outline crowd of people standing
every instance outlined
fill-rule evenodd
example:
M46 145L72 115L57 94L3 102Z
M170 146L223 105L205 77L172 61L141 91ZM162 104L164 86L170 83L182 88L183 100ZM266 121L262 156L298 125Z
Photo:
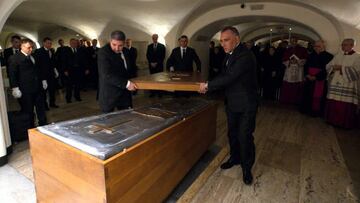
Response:
M254 45L250 42L243 43L253 52L257 60L257 78L259 85L259 93L263 100L276 100L283 104L297 105L301 112L308 115L324 117L326 122L335 126L351 129L359 125L360 71L360 55L354 51L355 41L349 38L343 40L341 46L341 51L335 56L326 51L326 45L324 41L320 40L316 41L314 45L307 48L301 46L296 38L292 38L289 43L285 41L280 42L277 47L271 46ZM215 48L214 43L210 43L210 78L217 74L222 66L218 61L223 61L226 56L222 51L216 51L217 48L221 50L221 46Z

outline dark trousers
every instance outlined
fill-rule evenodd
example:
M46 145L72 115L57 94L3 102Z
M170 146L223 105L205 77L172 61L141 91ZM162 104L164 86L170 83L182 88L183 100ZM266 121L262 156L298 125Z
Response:
M152 68L150 65L150 61L149 64L149 68L150 74L154 74L156 73L163 72L163 66L159 66L159 64L156 68ZM160 90L150 90L150 96L154 96L156 95L160 97L162 96L164 92Z
M21 107L21 111L30 115L30 123L31 127L35 127L35 123L34 106L36 110L36 114L39 122L39 126L48 124L47 123L47 121L45 111L44 98L44 94L43 92L29 93L25 93L23 92L21 97L19 101Z
M323 95L320 101L320 109L318 110L313 110L312 103L313 105L313 100L315 99L313 95L314 95L315 85L315 81L309 81L307 80L304 84L303 96L302 99L300 107L300 112L316 117L317 116L322 116L324 113L327 91L325 87L324 90ZM326 81L324 86L327 87L326 83Z
M83 82L81 74L78 72L73 72L67 77L65 77L66 95L66 100L67 102L71 101L72 97L72 93L74 90L74 98L78 100L80 100L80 91L82 80Z
M100 107L103 113L109 113L114 111L116 107L117 110L122 110L132 108L132 93L129 91L124 91L122 96L116 104L117 105L108 105L102 106Z
M49 96L49 100L50 106L54 106L56 101L55 93L57 88L56 81L57 83L56 79L49 79L47 80L48 86L47 90L45 90L45 95L44 97L45 101L45 105L47 105L47 93Z
M256 111L242 112L233 112L226 108L227 119L228 123L228 136L230 148L230 152L231 158L235 162L240 163L243 169L251 169L254 163L255 159L255 147L253 133L255 129L256 115Z
M114 111L116 107L116 109L119 110L129 109L133 107L129 105L130 106L118 105L115 107L109 108L103 108L102 111L104 113L109 113Z

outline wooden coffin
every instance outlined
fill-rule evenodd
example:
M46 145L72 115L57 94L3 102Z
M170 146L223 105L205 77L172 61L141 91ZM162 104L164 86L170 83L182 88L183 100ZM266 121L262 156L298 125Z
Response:
M29 130L30 149L33 166L37 200L39 202L97 202L153 202L161 202L166 198L201 156L215 140L216 128L216 104L211 104L205 108L166 128L105 160L97 158L42 133L36 129Z

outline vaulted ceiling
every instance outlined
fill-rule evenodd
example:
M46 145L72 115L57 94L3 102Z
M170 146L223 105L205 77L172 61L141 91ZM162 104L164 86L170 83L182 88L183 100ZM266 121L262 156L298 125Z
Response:
M69 29L81 34L90 38L97 38L107 34L114 29L122 29L129 33L133 34L135 38L142 38L147 37L153 33L159 33L163 38L173 29L182 29L189 23L203 14L213 9L227 5L246 3L262 3L275 2L295 5L299 7L313 10L330 19L334 19L355 28L360 29L360 1L356 0L246 0L143 0L64 0L26 0L19 5L10 16L2 31L12 32L28 30L35 38L52 33L61 28ZM250 29L255 30L273 22L269 21L254 23ZM241 22L234 22L234 24L241 28ZM282 22L285 26L290 22Z

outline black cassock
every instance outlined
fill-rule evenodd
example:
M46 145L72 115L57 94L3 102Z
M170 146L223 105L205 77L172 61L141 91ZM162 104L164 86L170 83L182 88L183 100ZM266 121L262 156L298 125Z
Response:
M333 59L333 55L328 52L324 51L319 53L314 52L310 54L304 67L304 76L305 80L304 85L303 99L300 107L300 111L307 114L314 116L320 116L323 112L325 101L327 89L326 88L326 78L327 74L326 69L326 65ZM307 78L307 75L314 76L316 77L316 80L312 81Z
M264 70L262 79L263 89L263 98L266 99L275 99L276 97L276 89L278 89L277 81L281 71L281 67L282 63L281 64L281 59L275 55L265 54L263 58L263 68Z

